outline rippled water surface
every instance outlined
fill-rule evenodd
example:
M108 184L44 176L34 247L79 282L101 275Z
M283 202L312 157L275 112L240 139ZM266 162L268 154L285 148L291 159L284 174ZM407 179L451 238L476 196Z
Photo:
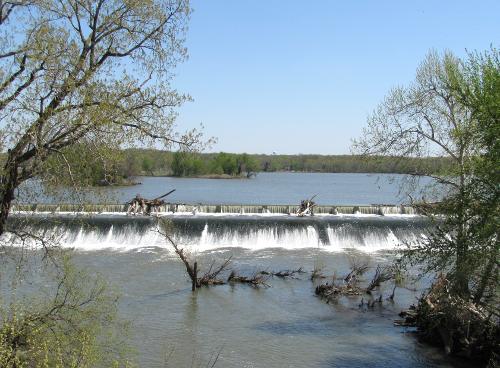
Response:
M260 173L253 179L211 179L160 177L139 177L135 179L143 184L126 187L110 187L100 188L97 195L95 190L83 196L87 201L115 203L125 203L139 193L146 198L153 198L161 195L172 189L177 189L174 193L168 197L169 201L180 203L227 204L298 204L303 199L316 195L315 200L318 204L333 205L356 205L409 203L409 199L405 192L400 192L400 184L407 181L409 177L405 175L372 174L324 173ZM80 197L71 192L71 195L61 193L56 199L45 196L28 197L23 200L28 202L79 201ZM432 182L426 179L421 179L419 189ZM413 190L413 197L419 197L418 191Z
M205 367L212 357L219 355L216 367L317 367L457 367L466 365L446 358L440 350L418 343L412 331L392 326L399 313L416 300L424 285L416 284L417 290L397 289L394 304L385 299L393 291L390 283L373 294L373 299L382 295L383 303L370 310L359 303L372 298L368 295L344 298L328 304L314 296L315 285L310 279L311 270L322 267L324 275L346 275L353 257L369 260L371 268L364 282L368 282L377 264L389 262L397 245L421 239L431 224L420 216L333 215L299 218L291 216L239 215L206 216L192 215L171 216L168 227L172 236L201 267L202 272L213 263L217 264L232 256L231 267L242 275L250 276L262 270L275 271L302 267L306 272L292 279L268 278L269 287L255 288L244 285L225 285L200 289L193 294L183 265L156 230L158 226L153 218L120 214L86 215L19 214L10 217L11 225L60 241L62 246L76 248L75 261L92 273L100 273L122 292L119 307L121 316L132 323L131 345L136 346L138 365L146 367ZM88 195L94 201L125 202L140 192L145 198L160 195L173 188L178 190L168 199L173 202L216 204L297 204L302 199L317 194L316 201L320 204L394 204L406 201L399 194L399 188L387 175L271 173L249 180L217 180L143 177L139 186L101 189L102 196ZM36 197L37 202L54 200L46 197Z
M181 262L166 249L151 247L126 252L104 251L77 253L78 263L103 274L123 291L120 307L122 315L133 322L133 343L138 349L140 366L162 367L168 354L168 367L190 367L194 359L195 365L205 366L212 354L221 351L216 367L447 367L456 366L438 350L420 345L410 331L392 326L397 313L414 299L416 293L403 289L396 291L396 303L385 302L371 310L358 306L361 298L340 299L338 303L328 304L314 296L314 285L309 279L310 274L300 274L297 279L282 280L274 277L268 280L270 287L257 289L243 285L227 285L200 289L193 295ZM356 253L352 251L334 254L315 249L290 250L272 249L253 251L233 248L206 252L196 252L192 255L206 268L213 260L217 262L231 255L233 259L233 268L246 275L250 275L259 270L275 270L303 267L308 271L319 265L324 267L324 273L347 273L348 257ZM388 255L379 253L369 256L372 266L387 259ZM392 288L388 286L380 291L386 297Z

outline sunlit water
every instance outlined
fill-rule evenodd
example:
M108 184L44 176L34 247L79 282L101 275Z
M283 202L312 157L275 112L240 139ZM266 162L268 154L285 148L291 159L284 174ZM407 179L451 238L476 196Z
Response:
M190 367L194 358L196 367L200 362L204 367L214 352L221 351L217 367L444 367L453 366L439 350L420 345L412 333L402 328L392 327L398 312L412 302L417 293L401 289L397 290L395 304L387 301L371 310L359 307L360 297L339 300L336 304L327 304L314 295L314 285L309 279L310 273L299 275L299 279L282 280L274 277L267 281L272 287L258 289L243 285L227 285L200 289L193 295L182 264L168 250L157 248L147 248L122 253L107 251L77 253L77 263L103 274L124 292L119 306L123 317L134 322L132 342L139 352L141 366L156 367L164 366L165 356L170 355L167 367ZM302 267L309 272L317 263L322 265L326 274L343 274L348 271L346 253L334 254L313 249L293 250L269 249L254 251L233 248L197 253L194 257L206 268L213 260L220 262L229 256L233 257L232 267L245 275L250 275L259 270L277 270ZM387 259L388 255L379 254L371 256L372 266ZM386 297L391 291L389 286L379 291Z
M384 286L372 296L383 296L384 302L373 309L359 306L361 299L368 300L368 295L339 299L337 303L328 304L314 296L315 283L310 281L310 272L315 268L322 268L325 275L345 275L349 269L349 259L353 257L368 259L372 268L365 278L368 282L375 266L389 261L397 244L415 240L422 236L430 225L426 218L397 216L328 216L321 218L298 219L285 216L191 216L171 217L170 233L201 267L202 272L213 262L217 264L232 256L231 268L248 277L261 270L272 271L302 268L307 272L292 279L268 278L269 287L257 288L237 284L202 288L193 294L183 265L156 230L155 220L147 217L101 215L91 217L38 215L34 217L12 216L11 223L59 240L63 246L76 248L75 261L92 273L100 273L122 292L119 307L121 316L133 323L130 343L138 350L137 360L142 367L179 367L206 366L211 356L221 352L216 367L444 367L459 366L443 355L441 351L418 343L412 331L392 325L398 313L412 303L421 292L423 285L417 284L417 290L397 289L394 303L385 300L392 290L392 284Z
M276 271L302 267L306 272L293 279L269 278L267 288L254 288L243 285L226 285L200 289L193 294L183 265L159 233L154 218L113 214L88 217L39 214L35 216L11 216L10 223L14 226L41 234L75 250L75 261L90 272L101 274L122 292L119 307L120 315L133 323L130 342L137 350L137 362L143 367L203 367L220 352L216 367L441 367L466 366L444 356L441 350L419 344L411 330L392 326L398 313L415 301L425 285L417 284L417 290L397 289L394 303L385 300L392 290L390 283L375 293L373 297L383 296L384 302L373 309L359 306L361 298L368 299L368 295L341 299L329 305L314 295L315 284L310 280L310 272L319 266L326 275L346 275L352 256L369 259L372 269L366 276L367 282L376 264L390 262L398 245L422 239L431 224L424 218L417 216L327 216L301 219L289 216L171 216L169 233L200 265L203 270L232 256L231 267L239 273L249 276L261 270ZM407 201L387 175L262 173L252 180L227 180L152 178L139 178L140 186L101 189L102 196L88 195L94 201L112 198L111 202L123 203L139 193L146 197L154 197L175 188L176 192L168 199L173 202L216 204L294 204L317 193L316 201L321 204L395 204ZM51 201L55 199L38 196L36 202Z
M259 173L254 179L211 179L160 177L140 177L136 178L140 185L121 187L106 187L84 191L77 195L72 191L58 190L56 198L38 193L33 196L33 189L36 185L28 186L31 195L21 194L18 199L22 202L75 202L80 200L96 202L117 203L125 203L139 193L146 198L155 198L173 189L177 190L166 198L173 203L205 204L298 204L301 200L316 195L315 200L317 204L332 205L357 205L409 203L409 198L406 191L401 191L400 185L409 182L410 177L406 175L326 173ZM422 189L433 182L423 177L411 191L413 198L420 199Z

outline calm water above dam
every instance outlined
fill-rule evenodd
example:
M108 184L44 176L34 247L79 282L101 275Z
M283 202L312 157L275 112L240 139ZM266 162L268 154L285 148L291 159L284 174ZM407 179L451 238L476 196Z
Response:
M135 180L143 184L126 187L110 187L100 188L84 195L85 201L112 203L125 203L139 193L146 198L153 198L163 194L172 189L177 190L167 198L169 202L195 204L199 203L208 204L298 204L303 199L316 195L315 201L319 204L332 205L342 205L397 204L410 202L408 196L400 192L400 184L409 178L405 175L373 174L319 173L260 173L252 179L214 179L159 177L139 177ZM75 194L70 196L62 194L56 199L45 196L35 196L19 201L32 202L73 202L79 199ZM429 179L423 178L420 183L419 189L431 183ZM413 197L419 198L419 192L414 190Z

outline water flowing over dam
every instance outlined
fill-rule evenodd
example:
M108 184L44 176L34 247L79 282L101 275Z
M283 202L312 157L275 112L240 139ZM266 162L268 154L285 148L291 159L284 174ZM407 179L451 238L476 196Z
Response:
M301 217L269 213L254 214L186 213L167 213L159 219L155 217L126 215L122 212L110 213L77 213L49 212L13 213L9 219L11 226L53 238L57 238L61 245L84 250L114 249L123 251L142 248L155 247L169 248L164 238L158 231L159 221L167 224L169 233L176 242L195 251L203 251L233 247L244 248L252 250L271 248L297 249L302 248L320 248L327 251L341 251L346 248L353 248L367 252L373 252L384 249L392 249L398 245L414 241L422 237L430 225L428 219L421 216L364 214L359 210L354 214L320 215L312 217Z
M220 214L293 214L297 212L299 206L295 205L281 205L277 204L267 205L217 205L195 204L186 204L170 203L158 207L158 213L191 213ZM84 212L109 213L126 212L128 206L124 204L66 204L17 204L12 207L12 212L48 212L52 213L69 212ZM318 214L358 214L391 215L404 214L413 215L418 213L414 207L405 205L371 205L367 206L349 205L321 205L314 208L314 212Z

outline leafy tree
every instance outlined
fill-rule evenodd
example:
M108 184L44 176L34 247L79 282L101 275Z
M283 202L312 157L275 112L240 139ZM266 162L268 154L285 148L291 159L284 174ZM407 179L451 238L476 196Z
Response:
M442 256L429 256L430 268L435 270L451 267L450 273L454 274L454 288L462 295L468 295L469 291L468 267L469 263L467 213L468 203L464 198L470 178L469 168L472 161L479 153L479 147L473 133L476 123L470 112L469 108L461 103L450 88L455 75L460 67L460 61L450 53L445 53L442 58L436 53L430 53L418 69L415 82L407 87L394 88L370 117L362 138L354 142L354 149L363 154L381 154L408 157L421 157L431 154L448 156L452 161L451 170L443 176L434 175L424 172L419 174L433 177L437 181L450 187L455 197L453 201L453 210L442 209L449 214L448 219L453 222L452 242L441 238L440 233L428 243L424 245L424 249L440 249Z
M220 152L215 158L214 160L213 167L217 168L221 168L223 173L229 175L235 175L238 171L238 165L237 160L235 156L224 152Z
M62 185L73 188L92 186L99 186L117 184L121 184L127 176L125 168L125 156L123 151L104 145L96 145L92 142L82 141L71 146L66 147L61 150L61 154L49 156L43 165L43 174L44 184L46 188L58 187ZM61 177L61 171L68 173Z
M152 158L148 156L144 156L142 160L142 168L143 172L147 173L152 175L153 171L154 165Z
M173 144L192 145L201 138L195 130L179 136L173 129L175 114L172 110L190 97L178 93L170 87L173 67L186 56L183 39L190 10L188 0L145 1L75 0L64 2L48 0L38 1L0 2L0 118L2 122L1 146L8 150L4 166L0 174L0 234L4 232L15 189L26 180L43 174L43 164L50 155L64 155L63 149L85 139L114 146L159 140L168 147Z
M146 145L160 142L169 150L173 145L194 146L201 141L197 130L179 133L174 130L175 108L190 98L171 88L172 69L187 56L183 43L190 9L188 0L164 0L136 1L114 0L42 0L24 1L0 1L0 147L6 152L0 172L0 236L9 230L15 239L35 241L44 252L23 248L10 253L19 256L14 271L2 274L0 344L0 365L7 367L84 367L126 365L125 361L111 351L108 337L116 303L98 279L88 278L72 267L64 252L58 252L57 243L48 243L45 235L9 228L7 220L15 192L24 182L36 178L51 184L73 182L76 186L100 179L111 181L118 175L120 159L114 160L117 149L137 144ZM5 284L6 276L12 276L18 283L28 283L32 280L24 262L28 253L31 261L39 255L44 259L42 270L35 279L46 277L48 269L55 270L52 297L12 304L4 297L14 291L11 285Z
M245 153L237 156L237 174L241 176L244 172L247 176L257 171L258 169L258 163L255 158Z
M441 56L431 52L418 69L415 82L408 86L394 89L370 117L363 137L355 143L355 149L362 154L383 154L407 157L421 157L431 154L443 155L449 159L448 170L438 175L423 171L416 174L430 176L447 187L441 202L433 204L419 203L419 208L436 221L434 230L430 231L427 238L411 245L402 255L412 263L422 266L424 273L443 273L429 293L419 304L417 321L429 336L439 335L449 350L454 345L488 356L498 345L498 324L491 320L492 315L499 315L498 275L500 192L499 180L500 154L500 120L500 53L493 48L483 54L470 54L466 60L460 60L448 52Z
M498 169L500 165L500 53L493 47L488 53L471 53L461 69L456 72L452 81L451 88L460 103L468 107L476 123L475 129L473 133L480 149L470 166L470 182L468 190L470 219L468 225L473 236L468 242L474 246L473 252L477 255L471 259L471 267L473 271L475 288L473 298L476 303L481 303L485 297L489 300L489 305L498 305L498 268L500 216L500 173Z
M52 285L52 289L48 297L29 295L27 303L15 302L10 310L1 309L0 328L0 366L5 367L95 367L128 366L130 353L124 340L127 335L127 325L117 320L116 305L116 295L109 288L103 279L91 277L85 272L74 267L64 250L57 255L53 252L50 257L62 256L56 268L49 264L51 272L43 274L42 281Z
M173 176L183 177L184 176L192 176L201 174L203 167L203 163L199 158L197 154L191 152L179 151L175 152L173 156L172 167L171 166Z

